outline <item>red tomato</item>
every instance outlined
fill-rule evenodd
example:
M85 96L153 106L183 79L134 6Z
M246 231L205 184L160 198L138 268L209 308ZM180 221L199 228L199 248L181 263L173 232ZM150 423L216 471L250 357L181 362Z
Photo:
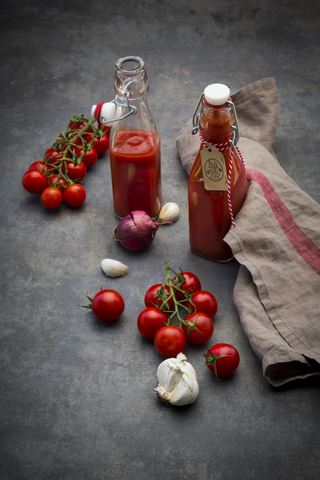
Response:
M72 121L69 122L68 127L69 130L81 130L88 122L89 121L85 120L81 122L77 124L76 124Z
M96 138L95 136L93 146L96 150L98 154L98 156L100 156L107 152L107 151L109 147L109 137L105 134L100 138ZM88 139L87 142L89 141Z
M63 199L63 195L61 191L58 188L54 187L48 187L42 192L41 197L41 201L44 206L49 209L54 209L56 208L62 203Z
M78 165L70 161L67 161L62 167L62 173L67 175L71 180L81 180L86 176L87 172L87 168L85 164L83 162Z
M199 312L206 313L209 317L213 318L216 314L218 308L216 299L211 293L206 291L200 290L193 294L191 299L195 305L195 307L189 302L186 303L186 307L191 309L192 312L198 311Z
M44 189L48 187L48 181L46 177L43 173L38 170L28 170L23 176L22 180L22 184L25 189L26 190L30 193L34 194L38 194L42 192Z
M97 318L101 320L106 322L110 322L114 321L120 317L123 312L125 307L125 303L122 296L115 290L106 289L98 292L95 296L92 301L91 306L92 311Z
M190 322L195 325L199 332L187 325L182 324L182 328L185 334L188 341L193 344L199 345L204 343L208 341L213 335L214 327L212 320L206 313L198 312L191 315L184 320Z
M167 315L162 312L160 312L157 308L153 307L148 307L139 314L137 322L137 326L139 331L142 336L148 339L153 339L156 332L166 324L168 323L168 319Z
M196 275L192 273L188 272L183 272L184 280L184 281L179 288L185 292L190 293L195 292L201 290L201 285L200 281ZM183 293L178 291L176 293L176 298L179 300L183 300L185 297ZM173 283L176 278L176 276L173 280Z
M218 376L222 377L229 376L238 368L240 361L240 357L238 352L235 347L229 344L225 343L219 343L210 348L205 355L206 360L206 364L209 370L214 373Z
M145 295L145 299L144 300L146 307L155 307L159 308L162 306L163 302L160 298L153 296L156 295L158 291L160 291L162 285L161 284L157 284L155 285L154 285L148 289ZM168 301L167 307L163 310L167 311L170 310L172 311L174 308L174 302L172 298ZM170 289L168 285L164 285L164 291L170 293Z
M63 194L65 202L70 206L73 207L78 207L83 204L86 198L86 191L84 187L82 185L78 184L71 184L64 190L64 194Z
M50 158L51 154L52 155L54 151L51 147L45 152L45 156L47 159Z
M77 152L78 157L80 157L84 152L84 155L82 159L82 161L86 166L88 168L92 167L96 162L98 158L98 155L96 150L94 149L96 148L91 148L93 149L89 150L86 152L83 150L79 150L79 152Z
M53 175L48 179L49 186L52 186L58 188L59 190L63 190L68 186L68 182L63 178L58 176L59 175Z
M64 150L60 150L56 151L53 150L51 153L50 157L47 158L53 157L50 159L50 163L57 163L57 161L61 159L64 156L65 152ZM68 156L68 153L66 153L66 156Z
M184 333L179 327L175 326L164 326L157 331L154 338L154 344L157 351L162 355L169 358L171 357L175 357L184 350L186 343L186 338Z
M38 161L34 162L30 165L29 170L38 170L43 172L47 172L49 170L53 170L50 166L46 165L43 161Z

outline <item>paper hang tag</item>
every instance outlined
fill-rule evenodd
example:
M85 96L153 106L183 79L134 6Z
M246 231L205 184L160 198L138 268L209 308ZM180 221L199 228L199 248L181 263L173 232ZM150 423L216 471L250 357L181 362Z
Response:
M218 149L210 144L206 145L210 146L211 152L205 148L202 149L200 153L202 168L204 182L204 186L206 190L217 191L228 191L227 175L226 166L224 156Z

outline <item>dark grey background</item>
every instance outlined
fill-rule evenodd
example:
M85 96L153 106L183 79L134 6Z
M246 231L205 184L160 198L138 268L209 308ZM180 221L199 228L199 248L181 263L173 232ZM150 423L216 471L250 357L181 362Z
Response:
M1 206L1 297L0 478L4 480L205 479L309 480L319 478L320 457L319 422L319 379L312 379L275 390L262 376L261 367L244 334L231 296L239 267L235 261L225 265L209 262L191 253L188 242L187 207L187 176L180 164L175 147L176 137L193 112L201 92L209 83L220 82L230 85L232 92L265 77L274 77L279 91L280 118L273 147L284 170L319 203L319 64L319 2L297 0L135 1L20 1L1 3L1 165L0 184ZM180 205L181 217L175 225L160 228L152 247L138 254L129 253L112 239L112 229L118 224L113 212L108 154L99 160L84 180L88 200L76 211L64 205L54 212L44 209L38 195L32 196L23 190L20 179L29 165L40 158L52 139L65 129L72 114L83 113L89 117L92 104L113 99L114 64L119 57L133 54L144 58L150 79L149 104L161 132L164 203L172 200ZM196 370L201 392L195 404L175 410L157 402L152 389L157 386L156 369L163 358L137 332L136 319L143 306L144 291L151 285L163 281L165 259L174 267L197 273L204 287L216 296L219 306L213 339L204 346L186 348L185 352ZM121 320L109 326L95 320L91 313L77 306L84 303L87 290L93 296L101 287L118 289L127 305ZM217 381L205 366L202 351L221 340L236 345L242 358L238 371L230 379ZM130 266L128 275L119 279L108 279L99 268L102 258L115 258Z

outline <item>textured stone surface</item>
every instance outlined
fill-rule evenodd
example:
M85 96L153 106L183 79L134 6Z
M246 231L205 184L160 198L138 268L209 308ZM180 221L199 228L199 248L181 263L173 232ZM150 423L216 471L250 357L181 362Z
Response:
M314 480L320 469L319 412L319 380L296 383L276 391L261 376L261 366L245 338L231 297L238 269L236 262L225 265L211 263L190 253L187 224L187 176L180 165L175 148L175 137L192 114L203 88L209 83L224 82L234 91L264 77L274 76L279 90L280 116L274 149L284 170L319 203L319 29L319 2L259 1L122 1L4 1L1 7L1 172L0 179L1 302L0 477L4 480L172 479L288 479ZM113 214L109 154L100 159L86 177L87 201L78 211L62 206L56 211L45 211L37 195L26 194L20 182L26 168L41 155L76 112L89 116L92 104L113 98L114 64L119 57L132 54L139 55L145 60L150 81L149 104L161 134L164 202L173 201L180 205L181 217L175 225L160 228L152 247L138 254L129 253L112 239L112 228L118 223ZM193 406L173 410L158 402L153 394L158 364L163 360L150 343L142 339L136 329L136 319L143 306L144 292L149 285L163 281L164 261L199 275L203 287L216 295L219 307L212 344L223 341L236 345L241 355L240 367L231 379L217 381L205 367L202 354L206 347L187 347L185 353L197 372L201 393ZM92 295L102 287L116 289L125 296L126 310L119 322L106 326L95 320L90 312L80 308L87 291ZM100 261L107 257L118 259L130 267L127 277L108 280L100 269Z

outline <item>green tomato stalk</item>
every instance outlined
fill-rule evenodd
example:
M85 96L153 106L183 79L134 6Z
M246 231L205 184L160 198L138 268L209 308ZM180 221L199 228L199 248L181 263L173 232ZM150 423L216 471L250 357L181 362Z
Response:
M164 312L168 317L168 325L172 325L172 321L175 316L177 318L181 329L183 323L188 327L187 336L191 330L195 330L200 333L202 333L195 325L197 317L196 316L193 322L187 320L181 316L180 311L181 310L188 316L192 313L190 308L186 306L186 302L190 302L196 310L195 304L192 301L193 291L189 293L180 288L185 281L182 269L179 274L169 266L167 261L164 262L166 273L166 277L161 287L154 296L162 300L162 304L159 310ZM175 292L179 292L185 297L181 300L177 300ZM169 302L173 300L174 306L173 310L170 310ZM165 291L165 285L169 285L170 292ZM171 276L172 272L175 276L175 280L174 284Z

